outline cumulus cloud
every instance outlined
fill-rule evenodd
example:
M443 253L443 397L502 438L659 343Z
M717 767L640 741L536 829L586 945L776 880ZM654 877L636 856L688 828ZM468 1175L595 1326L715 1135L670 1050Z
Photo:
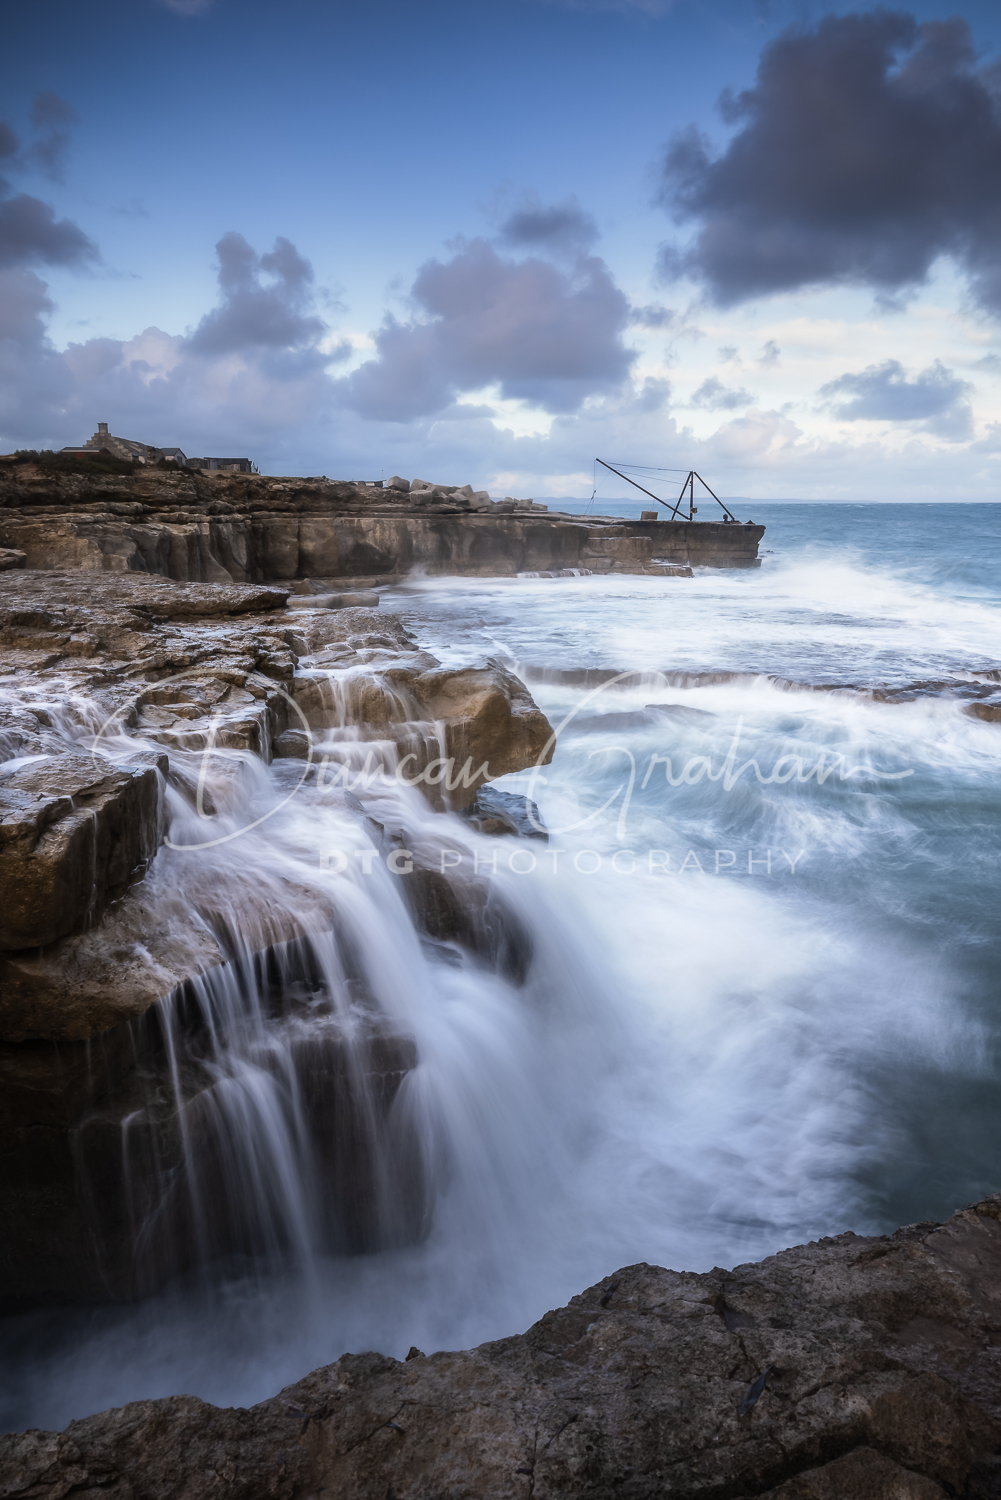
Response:
M70 219L57 219L52 206L29 194L14 193L9 180L0 176L0 268L46 265L78 268L98 258L97 248L85 233ZM31 123L45 134L23 153L19 138L10 125L0 120L0 155L7 171L39 164L53 177L58 177L70 123L77 117L70 107L54 93L38 93L35 97L31 112Z
M45 320L54 310L44 282L34 273L23 268L0 269L0 341L8 341L21 346L41 342L45 332Z
M820 395L833 403L833 414L841 420L858 421L923 422L925 430L952 439L967 438L973 428L968 397L973 388L970 383L957 377L938 361L918 374L913 380L908 380L899 361L891 359L857 373L846 373L821 387Z
M221 304L203 317L188 343L191 349L202 354L220 354L253 347L298 347L316 342L327 330L327 325L311 311L315 293L313 268L286 238L278 236L272 251L259 257L242 235L232 232L225 234L216 245Z
M86 437L99 417L111 420L119 432L156 444L181 444L188 452L254 451L266 442L272 451L314 427L327 428L334 409L334 386L327 369L347 352L346 346L327 348L327 325L313 312L313 269L288 240L279 238L270 252L259 256L241 235L225 235L219 245L219 302L188 338L152 327L131 339L93 338L57 351L47 337L46 322L53 309L44 283L24 265L0 272L0 436L14 446L57 446Z
M423 265L411 289L418 316L404 323L389 315L375 335L378 358L368 361L340 383L343 402L367 417L403 422L444 409L456 393L499 384L503 397L524 400L552 412L574 411L590 396L616 388L626 379L635 356L622 342L630 307L601 258L580 256L569 271L534 256L521 260L506 259L482 238L465 243L448 262L432 260Z
M721 100L725 119L739 128L722 154L714 156L706 139L694 128L674 139L665 156L663 201L679 221L698 224L697 236L688 250L664 249L661 265L666 274L688 274L703 280L719 305L811 284L853 282L890 296L922 283L936 258L948 253L964 266L977 299L994 312L1001 312L1001 111L995 71L977 66L968 26L959 18L920 25L908 14L879 10L824 18L813 30L792 29L764 48L754 88Z
M51 206L25 193L10 197L0 197L0 267L24 266L35 264L69 267L79 267L98 258L97 248L85 233L69 219L57 219Z
M731 410L752 404L754 398L746 390L727 388L717 377L713 376L706 379L691 397L691 405L704 407L710 410Z
M580 207L574 196L562 204L545 206L534 202L512 213L500 227L500 239L511 247L524 248L563 255L576 255L587 249L599 235L595 219Z

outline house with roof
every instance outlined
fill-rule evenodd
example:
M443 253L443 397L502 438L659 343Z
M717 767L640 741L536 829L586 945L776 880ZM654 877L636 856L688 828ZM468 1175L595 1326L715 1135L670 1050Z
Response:
M60 452L74 456L94 456L102 451L127 462L154 463L161 459L168 459L184 467L251 474L259 471L249 458L187 457L179 447L159 447L109 434L107 422L99 422L97 431L83 445L64 447Z

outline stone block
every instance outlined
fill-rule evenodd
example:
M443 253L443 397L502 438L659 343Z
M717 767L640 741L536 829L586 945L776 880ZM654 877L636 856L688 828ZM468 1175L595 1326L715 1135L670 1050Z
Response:
M0 781L0 887L5 895L0 916L0 949L13 950L40 947L97 921L110 900L123 893L151 862L161 839L161 798L157 766L117 767L101 757L80 754L48 758L25 766Z

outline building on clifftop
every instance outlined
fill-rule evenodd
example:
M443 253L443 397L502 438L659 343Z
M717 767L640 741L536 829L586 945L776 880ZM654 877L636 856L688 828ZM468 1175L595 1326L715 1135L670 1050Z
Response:
M246 473L259 472L249 458L229 458L187 457L179 447L157 447L133 440L111 435L106 422L100 422L96 433L82 445L63 447L61 453L77 456L91 456L104 451L126 462L154 463L161 459L169 459L181 466L194 468Z

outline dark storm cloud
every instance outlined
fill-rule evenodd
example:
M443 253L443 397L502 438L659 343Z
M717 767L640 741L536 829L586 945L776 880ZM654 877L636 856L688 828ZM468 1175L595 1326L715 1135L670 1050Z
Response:
M953 414L958 405L964 404L972 387L970 383L958 378L938 361L917 375L914 380L908 380L900 363L891 359L879 365L870 366L860 373L847 373L822 387L819 394L835 403L834 414L842 420L924 421Z
M528 205L510 215L501 227L500 236L503 242L513 247L540 250L563 255L573 255L586 250L598 236L597 224L591 215L581 209L574 197L562 204L545 206L537 204Z
M692 404L712 410L731 410L752 404L754 397L743 389L726 388L717 377L713 376L706 379L692 396Z
M32 196L21 194L8 198L0 198L0 267L25 266L39 263L53 266L78 267L98 258L97 248L84 232L69 219L57 220L51 206Z
M693 246L684 251L664 249L663 270L702 278L719 305L809 284L851 282L866 284L888 296L921 283L938 255L951 254L965 267L978 300L993 311L1001 311L1001 116L996 71L977 67L968 25L960 18L920 25L908 14L880 11L827 17L813 30L790 29L763 51L754 88L721 101L727 121L740 127L722 154L714 158L706 140L694 129L675 139L666 154L663 200L679 221L695 221L700 228Z
M367 417L402 422L443 409L457 392L499 383L503 396L525 400L554 412L574 412L588 396L617 387L625 380L635 355L622 344L622 334L629 320L629 305L601 259L581 256L569 272L534 257L518 261L503 258L482 238L464 245L449 262L430 261L421 268L411 292L423 320L402 323L388 316L375 338L379 358L368 361L340 384L345 403Z
M195 353L217 355L256 347L293 348L314 344L326 331L326 324L311 311L315 294L313 269L286 237L277 238L272 251L259 257L243 236L231 231L216 244L221 304L203 317L187 345Z

